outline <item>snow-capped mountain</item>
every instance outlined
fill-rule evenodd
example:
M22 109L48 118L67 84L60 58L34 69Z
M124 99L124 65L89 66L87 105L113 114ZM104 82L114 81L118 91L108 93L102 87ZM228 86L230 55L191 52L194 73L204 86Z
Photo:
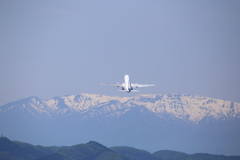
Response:
M240 103L233 102L210 98L201 96L191 95L170 94L146 95L141 95L134 97L116 97L93 94L80 94L76 95L72 95L60 97L56 97L48 100L43 100L36 97L30 97L22 100L7 104L1 107L0 108L0 113L2 114L15 111L25 111L33 117L38 119L53 118L57 118L70 116L73 114L79 114L88 113L92 117L100 115L105 116L120 116L124 114L130 110L135 107L142 106L151 112L159 116L160 117L164 117L164 115L168 114L180 119L197 123L206 117L210 117L216 119L225 119L240 118Z
M31 97L7 104L0 107L0 133L10 138L35 144L48 145L71 145L79 143L84 143L93 140L103 143L109 146L117 146L121 145L137 147L151 151L166 149L181 151L189 153L204 152L216 154L224 154L229 155L236 154L240 155L240 103L193 95L169 94L158 94L140 95L133 97L116 97L94 94L78 94L66 96L57 97L47 100L43 100L36 97Z

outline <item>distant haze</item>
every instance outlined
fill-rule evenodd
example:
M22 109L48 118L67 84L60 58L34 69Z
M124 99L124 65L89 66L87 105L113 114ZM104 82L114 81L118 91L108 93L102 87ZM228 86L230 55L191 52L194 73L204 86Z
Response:
M69 95L81 93L101 94L112 96L133 96L137 93L117 92L118 88L100 85L100 83L112 83L123 82L123 75L129 74L132 82L156 84L156 87L142 88L140 94L180 93L206 96L231 101L240 102L240 61L240 1L209 0L193 1L188 0L178 1L112 1L108 0L102 1L56 1L46 1L9 0L0 2L0 105L31 96L35 96L45 99L49 99L55 96Z
M231 155L240 155L240 103L238 103L200 96L192 95L170 94L160 94L156 95L150 94L141 95L133 97L120 97L106 96L95 94L79 94L75 95L56 97L46 101L36 97L31 97L10 103L0 107L0 130L3 135L11 139L39 145L58 146L72 145L85 142L92 140L103 143L108 146L129 146L141 148L153 152L159 150L172 150L190 153L205 153Z

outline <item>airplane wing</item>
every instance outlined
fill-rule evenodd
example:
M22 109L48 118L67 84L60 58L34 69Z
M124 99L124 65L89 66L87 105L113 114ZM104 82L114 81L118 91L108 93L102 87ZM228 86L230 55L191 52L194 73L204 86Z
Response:
M123 87L123 84L118 83L116 84L107 83L105 84L101 83L101 85L107 85L119 87Z
M155 86L155 84L143 84L131 83L131 85L133 88L144 87Z

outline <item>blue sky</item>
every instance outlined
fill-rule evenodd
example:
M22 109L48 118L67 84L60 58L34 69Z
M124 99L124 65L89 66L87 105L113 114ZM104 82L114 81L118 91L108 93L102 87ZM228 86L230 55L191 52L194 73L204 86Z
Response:
M5 1L0 0L0 105L31 96L36 96L43 99L50 99L51 97L83 93L102 94L116 96L133 96L138 93L117 92L118 88L107 86L101 86L100 83L111 83L122 82L124 74L129 74L132 82L143 83L152 83L157 85L156 87L142 88L140 94L178 93L199 95L233 101L240 102L240 9L240 1L235 0L225 1L221 0L177 1L146 1L126 0L80 1L76 0L62 1L52 0L54 1L10 0Z

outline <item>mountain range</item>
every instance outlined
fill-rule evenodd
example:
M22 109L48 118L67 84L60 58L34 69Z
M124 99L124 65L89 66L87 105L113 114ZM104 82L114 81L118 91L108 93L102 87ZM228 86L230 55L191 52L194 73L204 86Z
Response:
M240 103L216 99L202 96L177 94L159 94L139 95L132 97L116 97L94 94L78 94L52 98L48 100L43 100L37 97L30 97L6 104L0 107L0 133L14 139L23 141L37 145L37 144L49 146L52 145L72 145L80 143L85 143L89 141L97 141L108 146L129 146L144 149L152 152L158 150L174 150L189 153L205 153L231 155L240 155Z
M240 160L240 156L234 156L214 155L201 153L193 154L192 155L181 152L172 151L166 150L159 151L152 153L142 150L130 147L126 147L122 146L108 148L97 142L91 141L85 144L79 144L71 146L64 146L58 147L54 146L48 147L39 146L39 145L35 146L30 144L17 141L12 141L5 137L0 137L0 160L114 160L160 160L200 160L198 159L205 160L203 159L210 160Z

